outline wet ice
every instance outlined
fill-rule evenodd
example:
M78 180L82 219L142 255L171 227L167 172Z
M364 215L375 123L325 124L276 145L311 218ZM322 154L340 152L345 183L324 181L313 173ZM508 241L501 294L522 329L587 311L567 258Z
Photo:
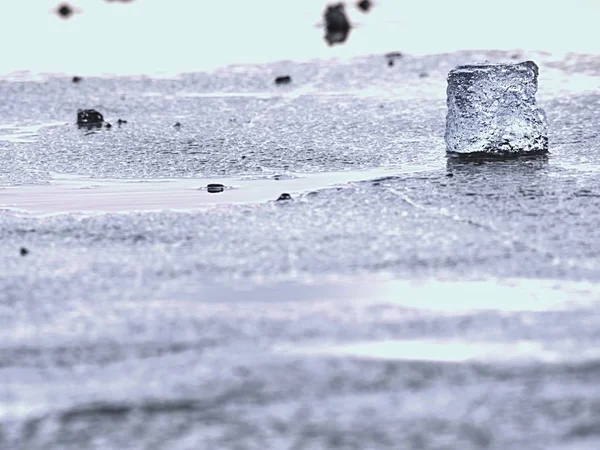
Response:
M445 136L448 153L465 154L482 153L501 156L506 155L545 153L548 147L547 130L547 123L544 111L537 106L535 96L537 89L538 67L532 60L516 64L483 64L459 66L451 71L448 76L447 98L448 109Z

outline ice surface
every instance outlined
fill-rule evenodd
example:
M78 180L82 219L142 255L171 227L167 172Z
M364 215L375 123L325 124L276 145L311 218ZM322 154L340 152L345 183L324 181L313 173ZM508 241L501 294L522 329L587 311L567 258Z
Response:
M484 153L492 155L504 155L546 153L548 146L546 117L544 111L537 107L535 96L537 89L538 66L532 60L516 64L486 64L458 66L448 74L447 100L448 110L445 136L448 152L462 154Z
M594 353L600 346L600 226L600 58L579 56L551 63L536 54L545 78L537 95L547 109L553 157L475 164L444 156L445 75L464 60L509 60L510 52L463 52L455 55L405 56L391 70L382 54L353 60L287 62L184 75L176 79L89 77L74 85L70 75L38 81L0 81L0 89L10 101L0 102L0 203L22 206L20 193L32 189L31 201L47 201L74 212L114 198L120 213L36 217L0 210L0 449L62 450L107 449L399 449L600 449L600 359ZM429 346L428 361L406 361L404 347L375 344L414 343L448 342L442 357L460 357L461 346L491 345L500 362L475 357L463 362L439 361ZM81 107L98 109L115 126L119 117L129 124L90 132L77 128L73 114ZM294 202L265 201L197 208L204 202L254 196L256 184L269 189L266 200L290 191ZM397 173L357 184L330 178L330 172L363 173L376 168ZM524 340L561 354L561 360L550 363L517 352ZM319 351L351 348L373 342L379 353L360 347L370 357ZM149 202L174 209L183 202L196 207L191 213L147 211ZM275 76L289 73L295 81L284 90L272 83ZM212 181L232 188L214 195L201 188ZM298 193L294 180L310 182L310 193ZM427 165L428 171L410 172L405 168ZM586 92L579 81L584 74L590 81ZM499 354L497 345L514 350Z

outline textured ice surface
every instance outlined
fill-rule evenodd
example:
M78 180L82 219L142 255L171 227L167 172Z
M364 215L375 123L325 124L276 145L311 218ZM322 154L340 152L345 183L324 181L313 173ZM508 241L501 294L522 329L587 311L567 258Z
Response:
M93 198L104 196L108 177L119 187L135 178L169 178L155 204L169 192L173 177L209 177L229 187L231 178L255 178L285 193L292 173L346 171L371 168L399 170L391 177L319 190L320 181L309 194L292 193L295 201L221 205L191 213L156 212L35 217L0 210L0 449L55 450L325 449L598 450L600 414L600 312L594 305L600 285L600 58L579 56L551 63L535 54L544 76L538 95L547 110L552 154L542 157L477 163L444 157L445 75L455 66L476 60L509 60L509 53L407 56L389 69L382 54L350 61L291 63L225 69L211 74L189 74L176 79L90 78L73 85L70 76L37 82L1 80L0 127L0 186L4 203L19 202L15 193L33 187L52 197L54 172L98 178L99 188L78 189ZM356 343L408 342L413 346L442 341L451 343L428 361L410 361L396 347L365 356L282 351L273 349L355 349ZM73 124L76 109L97 108L114 127L89 134ZM514 355L524 341L559 354L554 363ZM502 361L492 363L478 357L461 363L440 360L460 356L462 343L465 352L490 347ZM543 307L556 298L592 301L592 307L566 305L564 310ZM184 195L225 197L236 190L208 195L205 181ZM288 72L295 81L282 89L273 84L274 76ZM247 182L239 181L236 192L252 192ZM428 166L426 171L405 172L412 165ZM113 190L127 210L128 197ZM143 207L135 198L131 210ZM119 129L117 118L129 120ZM380 281L389 276L400 284Z
M458 66L448 74L447 101L448 109L446 131L447 152L464 154L483 153L493 155L502 155L546 153L548 145L546 116L542 109L537 107L535 96L537 89L538 67L532 60L516 64L487 64Z

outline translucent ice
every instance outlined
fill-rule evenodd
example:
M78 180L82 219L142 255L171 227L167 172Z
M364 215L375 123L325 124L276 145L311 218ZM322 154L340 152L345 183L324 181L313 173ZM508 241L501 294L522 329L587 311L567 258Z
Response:
M538 66L532 60L516 64L485 64L460 66L452 70L448 75L447 102L448 108L445 137L448 153L465 154L482 153L500 156L545 153L548 147L546 115L543 110L537 107L535 97L537 89Z

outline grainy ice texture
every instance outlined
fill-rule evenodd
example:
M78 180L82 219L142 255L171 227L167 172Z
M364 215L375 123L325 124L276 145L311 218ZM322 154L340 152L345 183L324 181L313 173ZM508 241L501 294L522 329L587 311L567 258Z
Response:
M538 67L532 60L517 64L488 64L459 66L448 74L447 100L448 108L446 134L447 152L463 154L483 153L493 155L506 155L544 153L548 151L547 123L544 111L537 107L535 96L538 85Z
M488 161L466 161L445 155L446 74L454 67L481 60L510 61L512 51L401 57L389 68L384 54L352 59L239 66L169 78L87 76L73 84L72 75L32 80L0 80L0 159L0 450L600 450L600 127L600 56L572 55L562 60L538 54L521 55L540 64L539 103L548 111L550 154L535 157ZM88 130L75 124L77 108L96 109L113 127ZM294 82L278 87L272 80L288 73ZM207 193L207 184L224 184L224 192ZM274 201L285 192L294 200Z

